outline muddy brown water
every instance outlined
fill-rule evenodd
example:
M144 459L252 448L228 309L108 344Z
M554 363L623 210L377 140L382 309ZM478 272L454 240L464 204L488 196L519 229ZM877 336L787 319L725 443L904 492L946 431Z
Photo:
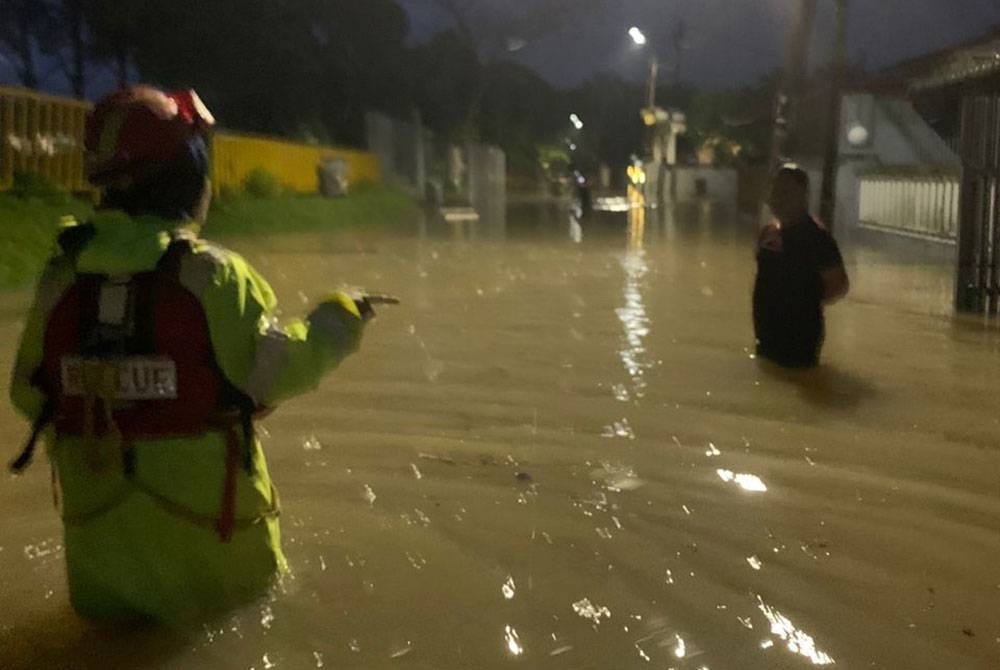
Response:
M1000 669L1000 338L995 329L939 316L940 300L918 298L934 280L868 255L854 297L828 311L828 341L822 370L798 377L779 373L752 359L749 296L753 267L746 226L731 215L706 208L643 224L606 214L576 229L562 208L554 207L470 230L427 224L420 229L365 237L301 235L234 243L276 287L285 315L299 315L324 288L347 282L399 295L404 304L382 310L359 352L315 391L282 407L264 423L264 445L283 500L284 546L293 570L276 591L257 605L183 630L101 628L78 621L68 607L58 522L43 461L21 478L0 477L0 668L572 668L779 669L831 664L847 668ZM27 293L0 296L0 367L9 370ZM28 428L3 404L0 421L11 456ZM916 280L918 300L893 300Z

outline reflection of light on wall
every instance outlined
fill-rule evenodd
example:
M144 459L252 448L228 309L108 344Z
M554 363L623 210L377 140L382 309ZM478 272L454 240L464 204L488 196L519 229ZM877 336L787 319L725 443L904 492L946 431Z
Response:
M786 642L788 649L793 653L798 654L808 659L815 665L830 665L835 663L834 659L824 652L817 649L813 638L801 630L796 628L790 620L778 611L764 603L758 595L758 607L770 623L771 633Z
M627 175L632 185L640 185L646 183L646 175L642 166L638 164L632 164L627 169Z

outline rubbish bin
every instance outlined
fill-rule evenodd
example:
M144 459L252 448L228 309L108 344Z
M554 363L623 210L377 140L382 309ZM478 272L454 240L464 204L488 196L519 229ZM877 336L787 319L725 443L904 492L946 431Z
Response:
M320 193L326 197L335 197L346 195L348 190L348 167L346 161L340 158L331 157L324 160L317 168Z

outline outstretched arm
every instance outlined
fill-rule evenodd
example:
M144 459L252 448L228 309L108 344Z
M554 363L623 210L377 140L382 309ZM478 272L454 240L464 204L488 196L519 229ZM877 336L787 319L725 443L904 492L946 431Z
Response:
M315 388L325 374L358 348L365 319L349 295L335 292L304 318L279 327L274 315L276 300L268 283L240 256L199 242L192 253L182 260L180 274L181 283L199 298L206 315L216 360L227 379L261 406L274 406L282 401Z

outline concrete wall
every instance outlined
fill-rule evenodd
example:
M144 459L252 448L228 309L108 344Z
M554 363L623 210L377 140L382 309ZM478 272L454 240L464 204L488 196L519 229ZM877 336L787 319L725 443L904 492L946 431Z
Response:
M857 227L859 204L860 172L883 166L943 166L961 170L961 160L920 116L909 101L899 98L887 98L865 93L847 95L843 98L840 146L840 163L837 179L837 202L834 229L847 235ZM865 127L868 135L866 143L856 144L849 142L849 134L855 126ZM818 201L821 175L817 169L812 169L814 198Z
M721 204L735 207L737 202L738 184L738 175L735 169L700 166L676 166L676 202L687 202L699 199L706 199ZM658 203L659 188L664 188L664 200L669 202L671 186L671 172L669 168L658 164L649 163L645 166L646 176L645 195L647 203ZM703 186L704 195L699 194L699 182Z
M961 170L961 160L905 99L880 97L870 94L850 94L843 98L840 146L840 163L837 174L837 196L834 232L844 253L856 298L878 302L889 299L908 308L942 314L951 313L956 247L944 240L918 239L906 235L859 226L861 174L882 168L941 169ZM817 206L821 186L819 166L809 166L813 184L813 195ZM859 143L849 141L851 129L861 125L867 132L866 141ZM909 279L887 283L887 278L898 276L884 271L885 266L898 267Z

